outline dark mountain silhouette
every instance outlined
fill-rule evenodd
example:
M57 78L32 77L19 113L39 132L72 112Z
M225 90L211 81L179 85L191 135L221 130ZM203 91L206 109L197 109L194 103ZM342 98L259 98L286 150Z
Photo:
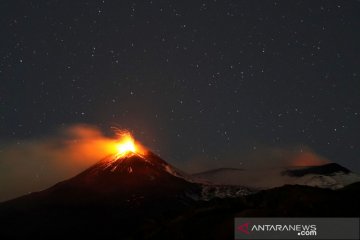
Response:
M288 170L284 171L282 174L296 177L300 177L304 176L308 174L316 174L327 175L331 175L335 173L342 173L347 174L351 172L351 171L344 167L336 163L330 163L325 165L317 166L313 166L300 169Z
M46 190L28 195L9 201L0 204L0 239L55 239L82 238L99 239L233 239L233 221L235 216L356 216L359 211L360 191L360 183L350 185L340 190L323 189L305 186L289 185L253 193L242 187L211 185L196 182L187 175L176 169L154 154L150 152L145 155L131 153L121 157L111 156L102 160L93 166L71 179L61 182Z
M89 201L89 197L96 202L100 196L102 200L111 200L116 199L117 204L122 203L131 203L132 201L141 202L146 202L148 197L155 198L166 198L179 197L186 198L186 194L190 194L198 189L197 185L186 180L186 176L181 173L153 153L149 152L144 156L134 153L114 160L112 156L104 159L75 177L69 180L59 183L45 193L48 194L53 194L55 198L62 194L67 198L75 195L74 201L78 202L83 196L85 201Z
M194 175L192 176L198 176L198 175L200 176L206 174L212 174L216 173L214 174L221 172L221 173L225 171L225 172L228 171L232 172L233 171L244 171L244 169L234 168L216 168L218 169L213 169L206 171L192 174Z
M336 163L323 164L325 165L315 166L281 167L267 168L235 169L237 168L220 168L194 174L192 176L210 183L230 185L240 185L255 189L268 189L282 186L287 184L292 185L299 185L312 186L324 188L339 189L352 183L360 181L360 175L352 172Z

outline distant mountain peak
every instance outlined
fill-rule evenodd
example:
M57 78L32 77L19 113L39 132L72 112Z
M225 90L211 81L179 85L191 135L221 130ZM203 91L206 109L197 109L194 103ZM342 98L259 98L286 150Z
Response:
M318 166L314 166L304 167L297 169L293 169L287 170L282 172L283 175L286 175L294 177L301 177L310 174L311 174L332 175L336 173L342 173L347 174L351 173L351 171L344 167L336 163L330 163Z
M340 165L335 163L328 163L328 164L317 166L311 166L305 167L301 166L284 168L282 167L276 168L242 169L244 170L224 168L216 169L192 175L197 178L214 184L235 185L244 186L255 189L265 189L282 186L287 184L294 185L304 185L335 189L341 188L349 184L360 181L360 177L359 175Z

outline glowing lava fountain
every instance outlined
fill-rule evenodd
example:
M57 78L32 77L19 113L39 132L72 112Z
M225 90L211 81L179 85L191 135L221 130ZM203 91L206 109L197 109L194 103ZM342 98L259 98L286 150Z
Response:
M117 128L116 133L117 137L118 135L119 140L117 140L115 144L116 152L116 158L126 157L129 156L134 155L138 155L142 156L146 153L145 149L140 143L136 142L134 138L130 132L126 130L118 130Z

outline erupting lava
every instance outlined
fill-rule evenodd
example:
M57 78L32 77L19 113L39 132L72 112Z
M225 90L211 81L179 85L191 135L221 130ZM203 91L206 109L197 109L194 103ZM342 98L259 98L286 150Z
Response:
M144 155L145 151L143 147L138 143L135 140L129 131L125 131L117 130L116 132L120 139L116 142L116 156L117 158L135 154L140 155Z

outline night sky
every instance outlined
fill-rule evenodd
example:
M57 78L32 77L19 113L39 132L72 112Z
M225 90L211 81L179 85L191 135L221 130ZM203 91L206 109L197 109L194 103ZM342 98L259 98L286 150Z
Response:
M360 171L360 1L172 1L9 1L0 2L0 142L3 146L10 142L20 147L27 142L54 135L57 130L74 124L83 123L98 127L109 135L111 126L130 129L138 140L173 164L188 166L194 159L203 158L211 165L220 164L228 157L242 162L241 156L265 148L283 148L303 146L332 161L337 162L356 171Z

